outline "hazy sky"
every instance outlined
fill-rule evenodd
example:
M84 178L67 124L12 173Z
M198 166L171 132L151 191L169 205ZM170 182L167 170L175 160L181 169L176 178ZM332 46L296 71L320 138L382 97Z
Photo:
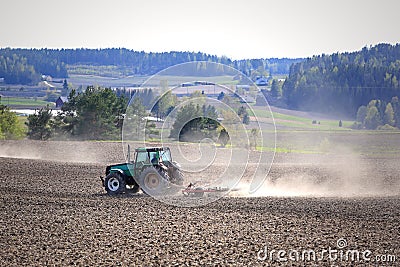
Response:
M199 51L212 54L223 55L233 58L305 57L317 54L359 50L363 47L383 42L394 44L400 42L399 18L400 14L400 1L396 0L266 0L210 0L100 0L96 1L82 0L25 0L0 0L0 47L73 48L83 47L92 48L123 47L131 49L157 52L164 51Z

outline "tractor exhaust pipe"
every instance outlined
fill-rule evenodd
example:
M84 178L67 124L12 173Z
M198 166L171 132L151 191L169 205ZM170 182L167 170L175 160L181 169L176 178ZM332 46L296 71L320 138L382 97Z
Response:
M131 154L130 149L130 145L128 144L127 159L127 163L129 163L131 161L130 156Z

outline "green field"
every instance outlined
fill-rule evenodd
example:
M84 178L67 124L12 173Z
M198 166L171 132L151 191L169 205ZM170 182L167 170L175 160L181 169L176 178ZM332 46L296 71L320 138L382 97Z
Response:
M8 97L7 97L2 97L1 100L0 104L10 106L8 107L15 108L33 108L42 107L47 105L54 106L54 102L49 102L42 100L31 98Z
M316 120L316 124L312 123L313 119L298 116L290 115L274 112L272 112L275 124L278 130L300 130L304 129L307 130L342 131L346 131L350 130L350 126L355 122L353 121L342 121L342 127L339 127L339 120L328 120L326 119ZM251 116L254 116L259 119L271 119L271 112L266 109L253 109Z
M114 78L119 78L133 75L133 69L131 68L121 66L105 65L95 66L97 65L89 65L77 64L75 65L67 65L67 68L69 76L74 75L87 75L107 77Z
M313 119L309 117L290 115L277 112L271 112L265 108L254 107L250 115L255 117L260 122L261 130L264 124L266 134L271 134L271 124L273 115L276 128L276 148L263 146L265 147L258 146L256 150L263 151L274 151L277 153L300 153L300 154L341 152L346 153L353 153L369 155L395 155L400 153L400 131L359 130L352 130L351 125L355 122L350 120L342 121L342 127L339 127L339 119L317 119L317 124L312 123ZM296 113L296 111L287 111L291 113Z
M91 85L95 85L107 87L136 87L142 85L144 82L146 87L154 87L159 86L161 81L168 81L168 86L177 86L185 82L189 82L207 80L207 81L225 85L234 85L239 81L233 80L232 76L199 77L197 76L171 76L167 75L145 76L123 76L119 77L117 76L107 77L103 76L93 75L71 74L67 81L70 82L76 86L82 85L84 86Z

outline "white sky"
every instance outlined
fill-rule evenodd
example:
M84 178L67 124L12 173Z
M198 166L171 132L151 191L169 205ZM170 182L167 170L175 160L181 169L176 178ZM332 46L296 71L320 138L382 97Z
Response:
M247 58L296 57L305 57L323 53L329 53L358 50L367 45L372 45L383 42L394 44L400 42L399 18L400 14L400 1L396 0L253 0L121 0L100 0L96 1L84 0L0 0L0 47L97 48L118 47L155 52L168 51L198 51L219 55L225 55L234 59Z

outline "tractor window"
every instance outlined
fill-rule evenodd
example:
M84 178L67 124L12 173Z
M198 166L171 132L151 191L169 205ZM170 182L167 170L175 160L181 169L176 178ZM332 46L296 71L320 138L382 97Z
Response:
M157 164L158 162L158 157L159 159L158 152L149 152L149 156L150 160L153 164Z
M166 162L170 162L171 160L171 154L169 149L162 152L162 161Z
M143 151L145 152L139 152L137 153L137 157L136 161L138 162L142 162L149 163L149 160L147 152Z

